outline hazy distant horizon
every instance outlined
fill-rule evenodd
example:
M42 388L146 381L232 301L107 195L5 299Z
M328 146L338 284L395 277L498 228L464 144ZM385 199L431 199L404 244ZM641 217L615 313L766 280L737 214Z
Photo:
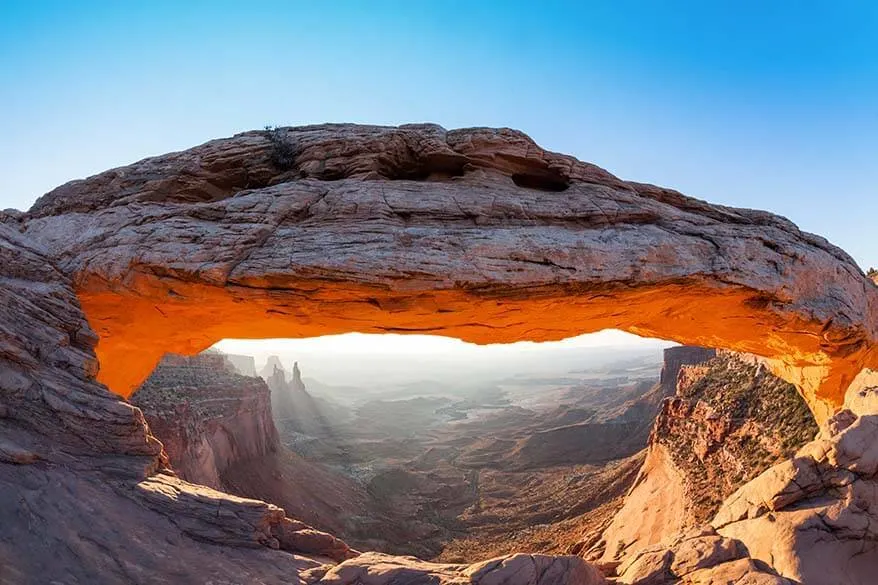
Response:
M285 369L290 370L294 362L299 362L304 377L318 380L327 385L357 385L371 379L386 384L398 384L418 380L478 381L496 378L499 371L509 375L563 375L578 369L642 355L654 354L659 359L663 349L678 344L668 341L641 337L615 330L609 330L552 342L520 342L508 344L477 345L452 338L438 336L385 334L373 335L354 333L301 339L224 340L212 346L225 353L254 356L257 371L261 370L270 355L278 356Z

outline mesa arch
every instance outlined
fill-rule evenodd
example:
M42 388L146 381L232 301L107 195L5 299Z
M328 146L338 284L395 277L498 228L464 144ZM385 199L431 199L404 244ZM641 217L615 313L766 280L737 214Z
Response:
M818 419L824 419L842 404L846 388L863 367L876 368L876 289L847 254L820 237L804 233L786 219L768 213L713 205L655 186L622 181L598 167L543 150L519 131L475 128L447 131L435 125L389 127L326 125L241 134L69 183L38 200L21 228L50 252L62 270L71 274L83 310L99 337L100 381L127 397L165 352L194 353L223 338L302 337L345 332L414 332L447 335L478 343L552 340L610 328L692 344L732 349L766 356L773 370L799 387Z

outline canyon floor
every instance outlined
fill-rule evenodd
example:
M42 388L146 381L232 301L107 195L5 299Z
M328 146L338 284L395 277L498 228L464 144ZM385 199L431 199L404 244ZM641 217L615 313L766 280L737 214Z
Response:
M375 384L368 375L360 385L331 386L303 376L298 361L287 370L277 356L270 357L258 376L254 357L210 351L194 357L166 356L132 399L145 413L155 434L163 441L173 469L184 479L280 506L288 513L339 537L355 549L463 564L518 554L572 555L590 559L611 572L638 553L690 533L715 543L716 533L704 528L733 491L790 456L819 431L796 388L774 376L753 356L686 346L619 357L553 375L498 372L480 381L416 379Z
M298 364L287 374L276 359L264 374L271 389L279 447L265 450L257 439L252 453L220 454L216 460L227 459L216 472L192 464L193 453L180 458L178 466L188 480L225 488L235 494L266 500L317 527L332 532L356 548L451 562L474 562L513 552L565 554L582 550L606 527L639 470L652 423L664 393L659 382L660 352L624 357L598 367L570 372L554 377L497 374L497 381L464 384L425 380L399 384L334 387L300 377ZM250 378L225 372L207 356L163 364L133 400L151 417L162 407L166 413L153 426L160 437L163 428L186 426L177 407L167 409L176 400L200 411L221 401L217 387L251 388ZM215 432L204 447L216 451L229 450ZM184 446L175 437L169 451L190 450L199 440L192 436ZM204 393L180 390L183 383L204 385ZM235 429L239 444L247 441L247 430ZM251 435L255 425L244 422Z
M562 541L550 535L561 522L589 527L580 530L599 531L633 480L639 465L636 453L645 447L651 420L646 417L624 418L626 403L637 401L657 383L660 364L654 359L558 379L517 378L465 391L439 383L424 383L400 389L388 389L387 395L344 407L327 406L326 426L302 434L298 419L278 421L281 442L310 461L320 463L363 485L370 499L371 517L349 518L343 535L357 547L453 562L472 562L512 551L565 553L584 536L571 529ZM314 403L332 405L332 388L323 388ZM408 398L393 397L404 391Z

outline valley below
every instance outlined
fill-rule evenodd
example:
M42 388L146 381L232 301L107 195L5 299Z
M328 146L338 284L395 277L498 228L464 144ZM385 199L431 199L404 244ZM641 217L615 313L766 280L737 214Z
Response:
M515 550L527 552L566 552L577 541L561 542L547 534L560 522L572 522L606 503L604 514L614 508L637 472L637 452L645 447L650 424L648 411L626 418L635 402L655 384L660 364L636 362L589 378L530 379L522 378L500 381L496 385L461 389L447 384L426 382L342 406L332 401L332 388L321 388L316 397L303 388L295 388L315 409L298 408L294 417L277 421L282 443L292 451L362 485L368 497L370 511L366 517L349 517L344 538L361 548L453 562L472 562ZM325 426L315 428L308 420L325 420ZM599 530L600 522L585 522L592 529ZM401 391L411 396L394 398Z
M277 438L274 448L234 456L206 481L201 472L188 463L175 466L188 480L224 488L233 493L275 503L297 517L342 538L355 548L455 562L473 562L512 552L572 553L594 541L619 507L640 466L654 417L666 392L658 382L661 368L660 354L654 352L554 378L518 376L467 385L428 380L384 387L334 387L301 377L298 363L287 372L274 357L262 371L270 391ZM167 408L168 397L188 405L199 402L198 393L184 390L183 381L248 390L253 380L221 363L242 363L213 353L191 358L167 358L132 400L150 415ZM155 431L161 439L162 423L156 420ZM216 391L202 401L218 400ZM169 452L178 449L165 440Z
M677 533L706 524L733 490L794 452L818 431L796 389L767 372L754 357L683 346L648 352L625 354L555 375L496 372L495 380L412 380L401 383L335 386L304 377L298 362L286 366L273 355L258 372L254 357L210 351L194 357L167 356L131 400L142 408L169 455L172 468L186 480L272 503L315 527L338 536L355 549L410 556L447 563L473 563L516 553L582 556L611 568L632 550L660 543Z

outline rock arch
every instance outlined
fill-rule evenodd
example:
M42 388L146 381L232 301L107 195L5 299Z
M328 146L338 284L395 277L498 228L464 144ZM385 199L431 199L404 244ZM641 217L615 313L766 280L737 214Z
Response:
M435 125L389 127L325 125L246 133L69 183L42 197L20 224L27 237L41 244L72 279L83 310L99 337L100 380L125 397L143 380L164 352L194 353L225 337L300 337L345 332L415 332L447 335L478 343L552 340L611 327L696 345L733 349L765 356L775 372L799 386L819 420L841 406L847 386L863 367L876 367L876 289L847 254L820 237L802 232L786 219L765 212L712 205L667 189L621 180L595 166L543 150L521 133L506 129L445 130Z

